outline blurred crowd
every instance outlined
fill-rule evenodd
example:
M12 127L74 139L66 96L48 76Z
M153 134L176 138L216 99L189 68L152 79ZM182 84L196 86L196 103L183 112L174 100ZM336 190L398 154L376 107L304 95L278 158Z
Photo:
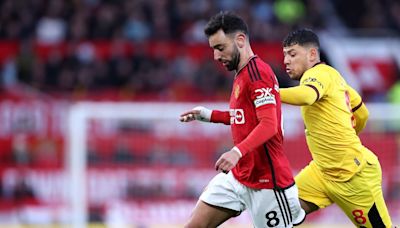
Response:
M209 17L221 10L232 10L240 14L248 23L251 30L253 40L280 40L292 26L307 26L316 29L347 29L390 29L400 31L400 17L398 13L400 9L400 2L393 0L376 1L372 0L356 0L352 1L338 0L334 1L324 0L201 0L180 1L176 0L135 0L131 1L119 0L3 0L0 4L1 11L0 18L0 39L23 39L36 38L39 42L52 43L68 40L72 41L92 39L109 39L122 38L138 42L146 40L177 40L185 42L193 42L204 41L203 28Z
M400 0L191 0L0 0L0 58L5 47L17 45L15 55L0 61L0 92L20 90L21 92L73 99L99 99L138 100L142 99L161 100L226 100L231 90L232 75L214 63L203 30L210 16L222 10L232 10L242 16L249 25L251 42L280 43L286 34L296 27L309 27L318 32L345 35L386 36L400 36ZM90 165L99 165L111 161L119 165L129 164L163 166L198 165L199 161L190 148L166 148L157 143L142 155L138 155L121 139L107 156L100 153L97 148L89 146L88 161ZM42 137L31 143L25 135L11 135L9 150L3 148L2 163L20 166L38 165L44 167L59 167L62 163L62 142ZM8 189L0 184L0 208L4 201L19 205L28 202L35 203L37 195L30 184L21 178L14 187ZM170 194L170 190L154 183L147 189L132 182L126 190L127 198L132 199ZM283 88L293 84L282 70L281 59L276 63L271 63ZM389 93L389 100L400 103L400 79ZM161 48L151 51L154 45L165 44L176 53L171 57ZM197 46L206 50L207 56L192 58ZM190 198L199 193L188 187L185 191L184 196ZM219 145L217 152L226 151L225 145ZM107 48L111 49L106 55L100 54ZM399 192L395 192L392 197L397 199ZM213 162L217 155L208 158ZM0 115L6 116L6 111ZM26 125L32 122L24 121Z
M249 24L251 40L263 42L278 42L294 27L310 27L317 31L328 31L345 34L355 30L367 34L398 35L400 30L400 2L395 0L376 1L372 0L337 1L321 0L193 0L186 1L172 0L135 0L131 1L117 0L2 0L0 4L0 40L18 42L19 47L17 57L3 63L2 82L5 86L22 82L40 91L49 92L53 91L72 92L67 94L80 94L101 89L116 89L122 96L135 97L135 94L150 93L163 97L177 98L181 89L185 93L194 89L205 95L225 94L230 90L231 80L223 71L218 70L211 60L211 55L207 61L194 63L182 54L172 59L162 56L150 56L145 52L135 51L129 55L120 55L116 53L105 59L98 58L89 46L82 46L66 53L52 52L48 58L39 58L34 45L56 45L65 44L69 47L74 47L79 43L89 41L104 41L112 43L128 42L139 48L145 42L177 42L184 45L199 44L206 44L206 39L202 31L209 17L222 10L232 10L240 14ZM287 81L283 81L283 86L288 86Z

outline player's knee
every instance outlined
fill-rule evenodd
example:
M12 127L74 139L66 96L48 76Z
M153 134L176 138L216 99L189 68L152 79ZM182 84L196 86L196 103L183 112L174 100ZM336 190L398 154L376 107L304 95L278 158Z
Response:
M196 226L193 226L193 225L190 221L184 225L184 228L191 228Z
M185 228L207 228L207 225L205 224L200 223L202 222L196 222L192 220L191 220L185 224L184 227Z
M184 226L184 228L205 228L210 227L210 224L207 223L207 219L203 218L203 219L196 216L192 216L189 220Z
M301 206L306 213L307 214L311 213L319 209L319 207L313 203L300 199L300 202Z

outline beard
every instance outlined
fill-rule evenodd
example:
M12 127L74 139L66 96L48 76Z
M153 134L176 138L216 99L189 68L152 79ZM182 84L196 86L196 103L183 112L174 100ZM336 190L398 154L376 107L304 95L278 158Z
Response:
M235 45L234 48L232 56L232 60L228 61L228 64L226 66L227 70L230 71L237 70L240 59L240 54L238 49Z

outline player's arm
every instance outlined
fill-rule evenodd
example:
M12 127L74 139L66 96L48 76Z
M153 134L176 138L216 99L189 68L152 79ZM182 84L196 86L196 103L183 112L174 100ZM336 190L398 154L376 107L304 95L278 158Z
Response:
M357 134L359 134L365 127L369 116L369 112L366 106L362 101L361 97L352 87L348 86L347 89L349 96L351 108L356 121L355 129Z
M253 150L262 145L266 142L278 132L278 128L276 110L275 106L269 106L269 107L261 109L256 110L257 119L259 120L259 123L250 133L243 141L236 145L236 147L241 154L241 156Z
M357 134L359 134L365 127L369 116L369 112L365 104L362 102L358 108L353 113L355 117L356 121L355 129Z
M320 98L319 97L318 91L315 87L308 85L301 85L297 86L288 88L281 88L280 91L281 102L288 104L300 106L309 105L311 105Z
M229 111L225 111L213 110L211 114L210 121L210 122L217 123L222 123L226 125L230 125L230 116Z
M229 151L224 153L217 161L215 165L216 170L219 170L225 172L230 171L238 162L241 157L252 151L266 142L278 132L278 119L276 109L276 97L279 96L278 91L274 89L275 87L273 83L260 80L248 85L248 92L251 100L253 100L254 106L256 113L255 113L258 120L258 124L247 136L247 137L237 144ZM268 76L265 78L273 78Z
M230 116L228 111L224 111L212 110L206 108L202 106L198 106L189 111L186 112L180 115L180 121L183 122L189 122L195 120L203 121L203 122L224 123L222 124L230 125Z
M258 125L251 132L245 139L234 147L229 151L223 154L217 161L215 165L215 169L226 173L232 169L236 165L240 158L251 151L260 146L267 141L278 132L278 127L276 114L276 110L275 106L269 106L271 107L261 109L256 111L257 117L259 121Z
M305 72L300 81L300 85L295 87L287 88L281 88L280 91L281 101L288 104L300 106L311 105L320 99L327 94L331 84L331 78L328 73L322 71L310 70Z

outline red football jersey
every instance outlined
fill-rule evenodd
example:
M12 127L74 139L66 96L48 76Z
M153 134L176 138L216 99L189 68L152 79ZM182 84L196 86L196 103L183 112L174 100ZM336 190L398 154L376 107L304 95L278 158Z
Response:
M282 127L281 104L279 92L279 85L275 75L269 65L254 55L242 69L238 71L234 80L233 87L230 99L230 122L234 144L237 145L247 137L259 123L257 116L257 111L275 107L277 116L278 132L262 145L251 151L244 154L232 171L236 179L243 184L249 187L258 189L265 188L271 189L275 187L281 188L285 188L294 184L294 180L289 162L283 151L283 136Z

